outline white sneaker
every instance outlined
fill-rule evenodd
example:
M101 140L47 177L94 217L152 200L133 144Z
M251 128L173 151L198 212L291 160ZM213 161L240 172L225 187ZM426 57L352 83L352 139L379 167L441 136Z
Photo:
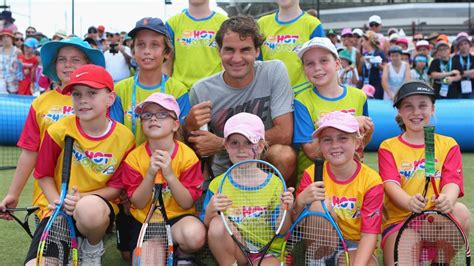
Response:
M105 251L102 240L98 245L98 247L94 250L86 250L88 249L84 246L89 244L87 240L85 239L84 239L81 244L79 251L80 261L81 261L80 265L87 266L101 266L101 258Z

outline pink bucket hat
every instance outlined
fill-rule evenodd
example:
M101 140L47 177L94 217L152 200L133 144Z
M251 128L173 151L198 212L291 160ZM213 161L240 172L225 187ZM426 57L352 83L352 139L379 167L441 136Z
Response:
M246 137L251 143L256 144L261 140L265 140L265 130L264 125L261 119L257 116L253 114L243 112L235 115L229 118L226 122L224 128L224 138L227 139L231 135L237 133L242 135Z
M320 132L326 128L331 127L349 133L354 133L359 132L359 125L355 117L351 114L339 111L335 111L324 115L319 120L317 124L318 126L317 130L315 130L311 136L316 139Z
M148 97L135 108L135 113L140 114L143 110L145 105L149 103L154 103L159 105L165 109L171 111L175 113L177 118L179 118L180 114L180 109L178 104L176 100L173 96L166 94L157 92L152 94Z

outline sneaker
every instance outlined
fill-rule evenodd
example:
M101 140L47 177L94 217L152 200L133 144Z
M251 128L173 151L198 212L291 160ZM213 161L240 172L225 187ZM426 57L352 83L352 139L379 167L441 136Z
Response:
M101 259L102 255L106 252L103 246L103 242L100 242L99 247L92 251L88 250L87 251L84 247L87 240L85 239L84 239L81 244L79 251L81 265L86 266L101 266Z

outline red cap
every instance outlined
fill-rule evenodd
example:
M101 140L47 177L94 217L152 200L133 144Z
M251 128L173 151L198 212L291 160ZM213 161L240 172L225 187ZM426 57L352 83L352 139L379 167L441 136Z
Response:
M96 89L102 89L107 88L112 91L114 90L114 83L112 77L105 68L95 65L91 64L87 64L76 69L70 76L70 83L62 89L62 93L67 94L71 91L74 86L79 85L84 85Z
M105 31L105 27L102 25L100 25L97 27L98 31L103 32Z
M14 38L14 35L12 30L7 28L3 28L1 32L0 31L0 36L3 35L7 35L13 38Z

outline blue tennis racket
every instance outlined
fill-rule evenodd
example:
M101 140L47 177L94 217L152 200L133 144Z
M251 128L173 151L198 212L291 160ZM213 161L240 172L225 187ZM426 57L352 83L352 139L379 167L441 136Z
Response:
M346 242L340 229L327 208L324 199L321 203L324 212L315 211L311 209L311 204L307 205L302 212L294 222L285 237L285 241L281 251L281 265L286 265L290 264L297 265L349 265L349 255ZM323 175L324 159L317 158L315 161L315 167L314 171L315 177L315 182L323 181Z
M37 265L78 265L78 260L77 241L75 229L72 217L66 214L63 208L65 198L68 192L68 188L70 177L74 140L71 136L66 136L64 142L62 177L61 185L60 200L59 204L57 205L53 214L49 219L47 224L41 236L39 246L37 252Z

